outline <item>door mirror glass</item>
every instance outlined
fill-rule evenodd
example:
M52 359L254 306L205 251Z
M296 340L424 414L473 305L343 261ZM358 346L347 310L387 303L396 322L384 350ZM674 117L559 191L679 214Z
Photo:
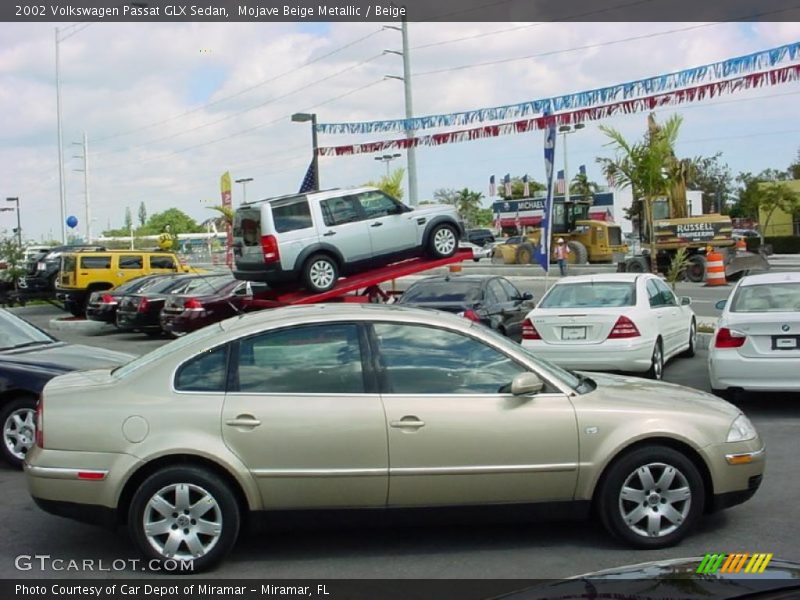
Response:
M526 395L530 395L538 393L543 389L544 385L541 379L535 373L529 372L525 372L517 374L512 381L511 388L512 394L516 396Z
M692 304L692 301L691 297L685 296L684 296L680 298L680 304L683 306L688 306Z
M724 299L717 302L716 301L715 308L718 310L722 310L724 309L728 299Z
M521 299L523 301L532 301L533 297L532 293L528 292L526 292L522 294Z

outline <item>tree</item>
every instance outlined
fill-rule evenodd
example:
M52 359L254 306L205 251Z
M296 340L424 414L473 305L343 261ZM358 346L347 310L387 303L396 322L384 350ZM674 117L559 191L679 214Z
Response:
M445 188L441 188L434 190L433 195L435 203L452 205L456 205L459 196L459 192L453 189Z
M132 228L132 217L130 209L130 207L126 207L125 211L124 224L124 230L127 230L129 233Z
M391 174L382 177L376 182L370 181L363 185L377 188L396 199L401 200L404 194L402 183L405 172L405 170L401 168L394 170Z
M163 233L166 229L169 224L171 233L176 235L180 233L195 233L202 232L203 228L196 223L192 218L176 208L171 208L167 210L150 216L145 226L136 231L137 235L157 235Z
M233 225L235 210L230 206L216 205L207 208L216 211L221 214L215 220L215 226L219 229L224 229L229 225Z
M799 147L795 161L789 166L788 171L789 175L791 179L796 180L800 179L800 149Z
M483 193L464 188L458 192L458 196L456 204L456 208L461 218L469 225L474 222L481 207L481 202Z
M140 204L138 211L138 218L140 227L144 227L147 222L147 213L144 201L143 200Z
M727 214L731 197L734 190L733 185L733 176L727 164L721 162L721 152L711 157L697 157L693 159L694 169L692 184L694 188L702 192L703 213L709 213L714 211Z
M16 288L17 280L26 273L24 258L24 247L19 244L16 234L9 235L4 232L0 237L0 262L5 264L4 268L0 271L0 297L5 289L12 288Z
M759 215L759 208L762 194L761 186L765 183L785 181L789 176L787 172L775 169L765 169L756 176L749 172L740 172L735 181L739 184L736 198L729 211L730 216L734 218L749 218L758 221Z
M767 230L771 219L775 211L779 209L791 215L795 215L800 213L800 193L796 192L783 181L774 181L759 184L758 209L765 214L764 222L760 224L759 230L762 243L764 242L764 234Z
M502 181L498 187L498 195L505 200L518 199L526 197L524 193L524 183L521 177L513 177L510 182L511 184L511 195L507 196L505 192L505 187ZM546 190L546 186L540 182L530 179L529 180L529 195L533 195L538 191Z
M594 194L596 194L599 190L599 185L596 183L589 180L587 174L584 172L579 172L573 179L570 184L570 197L577 196L583 200L592 200Z

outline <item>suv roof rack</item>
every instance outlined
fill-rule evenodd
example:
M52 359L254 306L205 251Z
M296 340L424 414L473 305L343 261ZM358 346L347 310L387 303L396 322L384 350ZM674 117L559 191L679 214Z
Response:
M316 190L308 192L302 192L288 194L260 199L241 204L240 207L247 207L264 203L296 197L305 196L312 194L324 193L341 190L343 188L335 187L333 188L329 188L322 190Z

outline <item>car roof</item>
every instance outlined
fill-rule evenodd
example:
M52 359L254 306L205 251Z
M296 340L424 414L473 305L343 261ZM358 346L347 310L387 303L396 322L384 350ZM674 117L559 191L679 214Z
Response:
M795 283L800 282L800 272L783 272L765 273L747 276L740 281L740 286L787 283Z
M417 281L412 285L416 285L420 283L426 283L454 281L461 281L481 283L487 280L501 277L501 276L489 274L469 274L467 275L439 275L427 277Z
M632 283L641 277L647 277L658 278L651 273L607 273L600 274L573 276L563 278L555 282L555 285L563 284L582 283L613 282L625 282Z
M271 203L277 201L293 198L299 198L306 197L311 200L318 201L324 200L330 198L337 197L370 191L377 191L377 188L368 186L353 188L335 188L313 192L288 194L280 196L261 199L240 205L240 208L247 208L266 203Z

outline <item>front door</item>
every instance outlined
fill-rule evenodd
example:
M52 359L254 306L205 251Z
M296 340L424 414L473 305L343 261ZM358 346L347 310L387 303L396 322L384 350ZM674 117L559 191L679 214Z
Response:
M373 344L377 346L389 442L389 506L400 506L572 500L578 472L578 447L575 415L569 399L555 388L531 397L515 397L510 392L510 384L514 376L527 368L485 342L460 333L419 325L375 323Z
M406 211L402 205L380 191L371 191L362 193L356 195L365 214L368 226L373 256L378 257L413 249L417 244L417 232L418 226L413 211Z
M388 483L388 457L384 414L379 395L371 390L362 354L365 328L355 324L339 323L293 327L264 333L240 341L233 355L234 380L226 397L222 417L222 429L225 442L250 470L257 482L267 509L292 508L375 507L385 506Z
M346 263L351 264L371 258L372 252L368 223L364 219L359 204L353 196L331 198L320 202L324 226L320 232L320 242L335 245L341 253Z

